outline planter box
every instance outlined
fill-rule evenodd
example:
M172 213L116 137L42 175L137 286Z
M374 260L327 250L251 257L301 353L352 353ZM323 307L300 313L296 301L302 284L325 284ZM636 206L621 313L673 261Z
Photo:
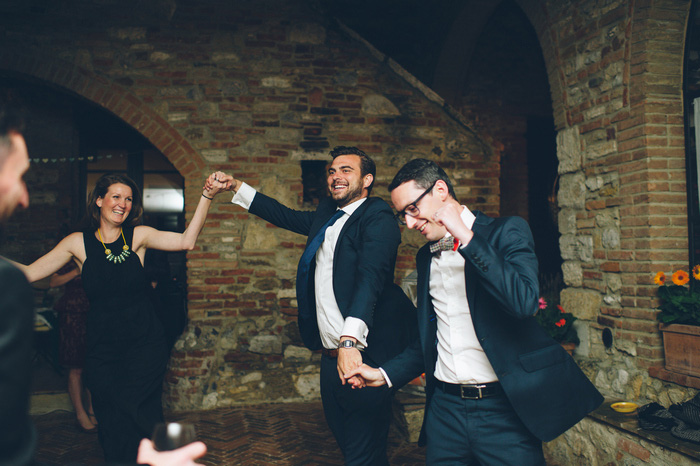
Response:
M672 324L668 325L660 324L659 327L663 334L663 339L665 358L665 368L669 371L688 375L696 377L700 377L700 326L696 326L677 324Z
M576 349L576 344L572 342L565 342L561 343L561 345L568 354L572 356L574 355L575 347Z

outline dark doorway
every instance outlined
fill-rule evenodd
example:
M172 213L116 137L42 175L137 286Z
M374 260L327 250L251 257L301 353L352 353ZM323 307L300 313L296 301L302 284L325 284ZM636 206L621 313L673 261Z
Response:
M559 209L556 202L557 184L558 180L557 171L558 161L556 153L556 138L553 119L545 117L529 117L526 136L527 144L528 184L528 199L529 221L535 241L535 251L539 261L540 273L541 277L552 277L561 273L562 260L559 245L558 214Z

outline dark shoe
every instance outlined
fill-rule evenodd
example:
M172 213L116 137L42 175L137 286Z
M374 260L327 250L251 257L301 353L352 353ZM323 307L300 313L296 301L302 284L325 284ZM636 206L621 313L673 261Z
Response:
M700 430L696 429L681 421L677 426L671 429L671 433L673 436L683 440L690 441L696 443L700 443Z
M658 403L651 403L641 407L637 410L637 414L640 428L647 430L668 431L677 426L680 421L673 416L670 412Z
M700 429L700 394L685 402L673 405L669 407L669 412L675 417L689 425L687 427L691 429Z

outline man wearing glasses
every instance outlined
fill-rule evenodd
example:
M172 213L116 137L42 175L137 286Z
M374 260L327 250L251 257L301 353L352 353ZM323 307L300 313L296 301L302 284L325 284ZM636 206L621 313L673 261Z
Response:
M331 151L332 161L327 168L327 185L330 196L321 200L316 211L292 210L231 176L218 172L211 176L229 184L236 193L232 201L274 225L309 237L299 264L296 278L299 328L303 343L311 350L322 350L321 369L321 394L326 420L343 454L347 465L368 466L387 465L386 444L391 414L391 389L381 387L358 391L345 382L344 373L364 363L373 366L381 364L401 352L412 339L411 330L415 328L415 310L411 302L394 282L394 270L401 234L390 207L384 200L370 196L376 172L375 164L369 156L355 147L338 146Z
M420 442L427 443L427 465L479 464L484 465L544 465L542 442L554 439L602 403L603 398L561 346L545 334L533 317L538 308L538 268L531 232L526 222L518 217L491 218L460 205L447 174L432 161L419 159L409 162L399 171L389 186L398 221L420 232L428 242L417 254L419 338L400 355L376 369L364 366L345 374L354 387L390 385L400 387L422 372L426 373L426 407Z

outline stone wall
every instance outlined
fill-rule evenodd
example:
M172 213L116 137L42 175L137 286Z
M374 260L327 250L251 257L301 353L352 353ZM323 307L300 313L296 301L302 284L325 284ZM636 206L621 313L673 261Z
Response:
M693 456L687 455L663 445L614 427L606 423L587 418L553 441L545 444L545 456L548 466L597 466L620 465L637 465L642 464L652 466L689 466L698 464L697 453Z

